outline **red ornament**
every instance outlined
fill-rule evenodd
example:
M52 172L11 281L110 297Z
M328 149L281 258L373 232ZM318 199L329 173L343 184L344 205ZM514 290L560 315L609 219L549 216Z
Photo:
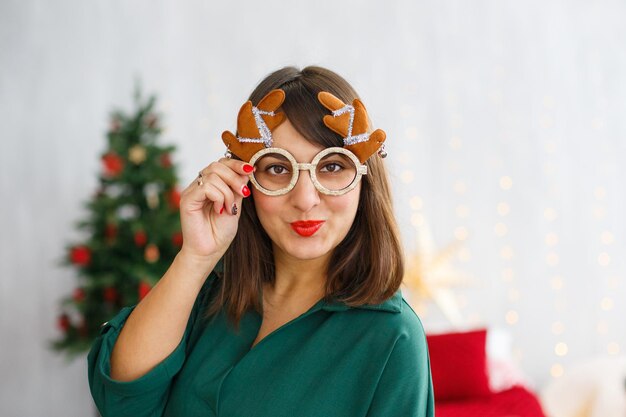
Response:
M165 153L161 155L160 160L161 165L166 168L170 168L172 165L171 157L169 153Z
M182 232L175 232L172 237L172 241L174 246L182 247L183 241L183 236Z
M64 313L58 317L57 324L59 328L65 332L67 332L71 326L70 320L68 315Z
M167 194L168 202L170 206L173 210L179 210L180 204L181 195L179 191L175 188L172 188Z
M158 261L159 257L160 257L160 253L159 249L157 245L153 243L147 245L144 251L144 257L147 262L153 263L157 261Z
M134 233L134 241L137 246L144 246L147 242L147 237L146 233L142 230L140 230Z
M84 301L86 295L84 290L81 288L76 288L73 293L73 300L79 303L83 301Z
M89 264L91 259L91 250L87 246L79 245L81 246L76 246L71 249L70 258L72 263L78 265L85 266Z
M119 175L122 171L124 167L124 162L122 158L118 155L113 152L109 152L103 156L102 159L103 164L105 173L109 176L115 176Z
M150 284L144 281L141 281L139 285L138 290L139 300L141 300L150 292L151 288L152 288Z
M115 287L109 286L110 287L105 287L103 293L103 299L106 301L110 303L114 303L118 298L118 293Z

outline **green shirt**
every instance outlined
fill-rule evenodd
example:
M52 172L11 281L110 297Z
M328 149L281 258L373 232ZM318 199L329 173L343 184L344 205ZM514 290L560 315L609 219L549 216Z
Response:
M112 319L104 324L88 355L88 379L93 398L103 417L145 416L192 417L201 416L252 417L434 417L434 398L427 344L421 321L398 290L395 295L381 304L349 307L342 303L319 301L306 312L275 330L250 349L260 328L263 317L253 309L244 315L237 333L227 320L223 310L213 320L203 321L199 316L208 301L203 296L217 276L211 272L195 302L182 340L172 353L145 375L124 383L110 378L110 355L119 333L134 306L124 308Z

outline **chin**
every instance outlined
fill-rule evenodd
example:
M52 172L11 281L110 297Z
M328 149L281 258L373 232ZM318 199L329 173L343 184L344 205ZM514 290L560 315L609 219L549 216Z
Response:
M288 255L294 258L301 260L311 260L319 258L324 256L330 252L331 248L325 247L328 246L320 243L309 242L305 240L302 242L290 242L284 247L283 251Z

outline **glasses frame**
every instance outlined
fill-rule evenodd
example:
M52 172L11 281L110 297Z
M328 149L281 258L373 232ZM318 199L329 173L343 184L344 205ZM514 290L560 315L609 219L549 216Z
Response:
M290 182L285 188L278 190L270 190L266 189L259 184L254 177L254 173L250 173L249 177L256 189L265 194L271 196L285 195L294 188L298 180L300 171L303 170L308 170L312 181L316 189L323 194L335 196L343 195L352 190L357 186L362 176L367 174L367 166L361 163L355 154L347 149L342 147L332 147L326 148L319 152L313 159L311 163L301 163L297 162L294 156L283 148L265 148L260 150L251 157L249 164L253 166L259 158L269 153L278 153L286 157L294 168ZM330 190L322 186L317 179L315 172L317 166L321 159L331 153L340 153L345 155L351 159L354 163L356 168L356 175L352 182L346 187L340 190Z

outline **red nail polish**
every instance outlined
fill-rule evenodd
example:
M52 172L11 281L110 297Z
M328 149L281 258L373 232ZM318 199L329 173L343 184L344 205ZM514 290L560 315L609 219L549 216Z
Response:
M250 191L248 187L245 184L242 188L242 192L244 196L244 197L248 197L250 195Z
M246 173L251 173L253 170L254 169L252 165L246 164L245 165L244 163L243 168Z
M220 210L219 214L223 214L222 213L224 210L224 205Z

